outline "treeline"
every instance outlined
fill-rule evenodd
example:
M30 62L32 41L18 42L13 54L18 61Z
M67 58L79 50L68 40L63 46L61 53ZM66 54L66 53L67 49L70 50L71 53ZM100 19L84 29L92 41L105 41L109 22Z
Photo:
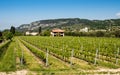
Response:
M94 37L119 37L120 39L120 30L117 30L113 31L105 31L107 32L103 31L99 31L87 32L75 32L69 31L71 32L65 32L65 36L81 36ZM39 27L39 34L37 35L42 36L50 36L51 34L50 35L51 30L49 29L43 31L42 32L41 27Z
M119 37L120 39L120 30L115 30L117 31L108 32L110 31L105 32L101 31L91 32L65 32L65 35L68 36L84 36L97 37Z

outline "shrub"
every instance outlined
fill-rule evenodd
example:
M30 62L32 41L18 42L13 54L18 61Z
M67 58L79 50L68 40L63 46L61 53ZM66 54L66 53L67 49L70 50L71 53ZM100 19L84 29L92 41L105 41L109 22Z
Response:
M101 31L97 31L96 34L97 37L102 37L106 34L105 33Z
M114 33L115 37L120 37L120 30L116 30Z

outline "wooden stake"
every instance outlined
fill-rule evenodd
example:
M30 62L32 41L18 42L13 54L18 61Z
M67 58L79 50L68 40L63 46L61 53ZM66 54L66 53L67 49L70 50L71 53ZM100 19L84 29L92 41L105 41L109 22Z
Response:
M74 49L72 49L71 54L71 63L70 64L72 68L73 61L72 61L74 53Z
M95 66L96 64L98 52L98 49L96 49L96 55L94 63Z
M48 53L49 51L46 47L46 66L48 66Z
M119 52L119 47L117 52L116 59L116 64L118 64L118 60Z

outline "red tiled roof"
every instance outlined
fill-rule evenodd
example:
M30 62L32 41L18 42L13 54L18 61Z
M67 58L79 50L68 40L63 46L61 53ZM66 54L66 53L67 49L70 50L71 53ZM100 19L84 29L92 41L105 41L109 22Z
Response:
M64 30L58 29L53 29L52 32L64 32Z

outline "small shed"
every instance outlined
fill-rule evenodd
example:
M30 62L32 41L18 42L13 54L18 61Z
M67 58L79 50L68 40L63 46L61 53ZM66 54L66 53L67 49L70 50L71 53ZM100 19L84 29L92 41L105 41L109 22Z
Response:
M53 29L51 32L51 36L55 37L56 36L62 36L63 38L64 34L64 30L59 29L55 28L57 29Z

